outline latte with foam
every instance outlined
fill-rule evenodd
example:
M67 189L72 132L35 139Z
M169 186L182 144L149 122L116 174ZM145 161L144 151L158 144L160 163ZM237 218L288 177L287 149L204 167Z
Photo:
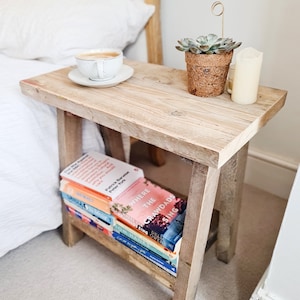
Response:
M121 54L120 53L114 52L94 52L89 53L83 53L77 56L79 59L94 60L106 58L112 58L116 57Z
M75 56L78 68L81 74L91 80L101 81L104 80L108 80L113 78L117 75L121 68L123 63L123 53L121 50L114 48L102 48L100 49L94 49L90 50L80 53L76 56Z

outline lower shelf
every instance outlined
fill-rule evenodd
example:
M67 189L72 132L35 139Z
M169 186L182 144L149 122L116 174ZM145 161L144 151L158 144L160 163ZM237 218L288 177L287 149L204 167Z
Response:
M72 237L77 236L83 236L83 233L86 234L107 248L114 253L121 257L125 260L132 264L139 269L151 276L170 289L174 291L174 289L176 278L164 270L154 264L150 261L129 248L123 245L111 237L103 233L98 229L88 224L83 222L76 217L71 215L66 212L65 218L65 222L71 226L65 225L64 231L68 231L67 235ZM210 230L208 238L206 250L213 244L217 237L218 219L218 211L214 211L211 223ZM72 245L75 243L71 243L65 240L67 245ZM66 237L66 232L64 232L64 236ZM73 231L77 231L76 233Z

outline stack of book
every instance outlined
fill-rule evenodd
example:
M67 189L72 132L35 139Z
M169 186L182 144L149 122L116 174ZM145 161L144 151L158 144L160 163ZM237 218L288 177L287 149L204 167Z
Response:
M68 212L86 222L98 228L103 232L148 259L174 276L176 276L187 201L177 197L172 193L144 178L144 174L141 169L129 164L97 152L88 152L61 172L60 190Z

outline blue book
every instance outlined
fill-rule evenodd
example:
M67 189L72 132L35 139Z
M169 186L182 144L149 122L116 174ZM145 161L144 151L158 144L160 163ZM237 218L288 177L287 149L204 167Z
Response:
M75 198L63 192L61 192L63 199L65 199L75 205L92 215L98 218L104 222L109 225L114 225L115 221L115 217L102 211Z
M130 239L123 235L117 232L113 231L112 235L114 239L115 239L121 243L147 259L167 272L175 277L176 277L177 272L177 268L173 265L168 262L161 257L159 256L147 249Z
M119 221L117 220L116 219L116 223L113 228L114 231L123 235L132 240L141 246L156 254L161 257L165 260L176 266L178 265L179 250L180 248L181 240L177 242L177 247L176 252L172 252L161 244L160 244L154 240L150 237L142 234Z

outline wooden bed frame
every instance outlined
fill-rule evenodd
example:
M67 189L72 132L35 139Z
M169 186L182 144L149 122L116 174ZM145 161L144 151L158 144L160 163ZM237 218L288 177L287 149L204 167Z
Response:
M149 63L159 64L163 64L162 43L161 27L160 14L160 0L144 0L145 3L150 4L155 6L155 11L145 27L146 40L147 52L147 59ZM119 159L125 161L126 159L124 150L123 141L122 137L120 133L110 129L102 127L101 130L105 144L106 149L106 153L110 154ZM149 156L152 163L158 166L162 166L166 162L165 155L165 151L162 149L155 146L148 144L148 150ZM137 140L131 137L131 144L135 143Z
M146 40L147 46L148 62L150 63L161 64L163 63L162 46L161 28L160 15L160 0L145 0L145 3L155 5L155 11L153 15L147 24L145 28L146 32Z

